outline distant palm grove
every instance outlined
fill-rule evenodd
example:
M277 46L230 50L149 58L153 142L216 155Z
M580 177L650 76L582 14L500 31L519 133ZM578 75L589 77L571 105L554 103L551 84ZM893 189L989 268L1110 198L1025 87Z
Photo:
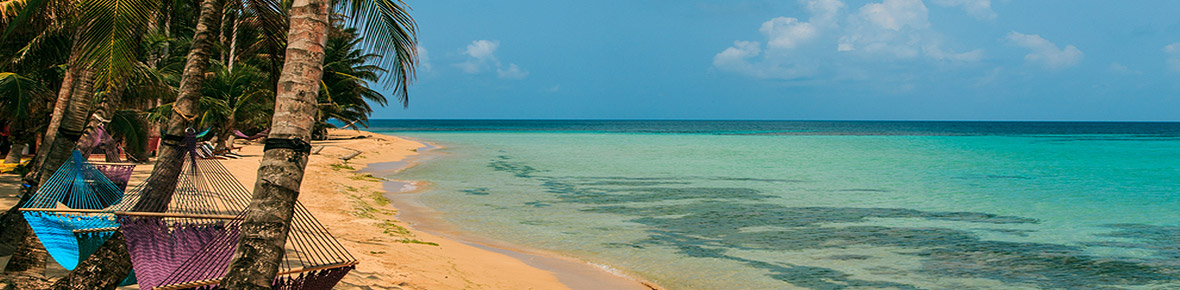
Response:
M405 4L397 0L0 0L0 124L3 128L0 151L7 152L5 164L25 163L17 168L23 175L22 203L76 150L102 149L110 159L156 164L146 188L164 188L179 175L183 153L178 145L169 146L168 139L199 132L214 150L232 150L235 138L254 135L298 145L327 138L328 127L366 127L374 106L387 106L389 97L408 105L408 87L415 74L417 28ZM0 281L20 289L110 289L126 276L130 263L118 232L66 277L48 279L41 276L47 256L17 210L19 203L0 219L0 243L14 252ZM268 141L253 203L297 199L299 179L272 181L269 175L302 176L308 153L296 146L270 148ZM239 254L221 287L237 289L268 289L279 262L277 256ZM252 223L290 223L290 208L278 208L288 214L245 213L244 228ZM283 242L286 228L279 235L243 233L243 240ZM31 160L21 160L22 152L34 154ZM243 248L268 246L243 242Z

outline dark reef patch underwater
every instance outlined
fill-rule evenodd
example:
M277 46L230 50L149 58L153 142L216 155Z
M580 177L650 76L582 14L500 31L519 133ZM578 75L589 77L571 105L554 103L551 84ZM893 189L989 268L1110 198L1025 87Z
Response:
M935 212L898 208L826 207L795 207L759 202L777 197L752 188L692 186L694 180L707 179L741 180L747 182L786 183L805 182L799 180L777 179L696 177L670 178L603 176L548 176L546 172L502 154L487 163L491 169L540 183L556 199L527 203L535 207L558 203L588 204L582 211L623 216L626 220L647 226L648 238L635 242L603 242L606 247L634 248L667 247L686 257L732 260L765 271L767 276L800 287L815 289L927 289L901 282L864 280L834 269L794 264L787 260L752 259L730 253L734 251L758 251L781 252L816 250L836 250L854 247L887 247L922 263L917 271L882 266L875 271L903 276L914 274L961 278L980 278L1000 281L1007 285L1048 289L1121 289L1138 286L1166 285L1180 281L1180 227L1133 224L1111 224L1114 231L1106 236L1120 238L1126 242L1099 242L1077 245L985 240L977 233L960 229L918 226L854 225L880 219L944 221L995 226L1039 223L1036 219L976 212ZM1082 247L1102 247L1146 250L1156 253L1146 258L1101 257L1090 254ZM871 255L839 254L824 257L834 261L867 261L879 258ZM1026 237L1030 230L985 228L981 231ZM463 192L481 195L493 194L486 188L471 188ZM843 191L874 193L886 190L857 188ZM1019 176L993 176L985 178L1028 178ZM947 289L973 287L961 285Z

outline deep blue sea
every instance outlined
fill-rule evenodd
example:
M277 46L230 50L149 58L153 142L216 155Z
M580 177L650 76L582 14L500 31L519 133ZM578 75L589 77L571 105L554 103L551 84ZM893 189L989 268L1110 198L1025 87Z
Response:
M432 185L418 199L464 231L530 247L548 250L614 268L672 289L1180 289L1180 123L972 122L616 121L423 121L373 120L371 131L413 138L443 146L430 161L400 173L393 179L426 181Z

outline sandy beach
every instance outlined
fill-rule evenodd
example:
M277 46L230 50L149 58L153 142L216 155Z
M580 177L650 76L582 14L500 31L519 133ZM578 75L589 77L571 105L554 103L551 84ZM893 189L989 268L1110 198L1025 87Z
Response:
M577 260L525 249L452 231L440 220L431 217L432 213L400 195L414 195L415 191L391 194L384 187L400 184L375 176L386 176L414 165L408 158L417 155L424 142L354 130L332 130L330 140L313 142L318 151L310 158L301 190L300 200L361 263L335 289L651 289L650 284L626 278ZM224 160L223 164L248 188L253 187L262 150L261 143L239 143L241 159ZM9 206L15 202L16 177L2 179L0 202ZM131 181L132 186L146 178L151 169L151 165L140 165ZM50 276L64 275L64 270L52 263L45 273ZM413 217L414 225L399 218L402 214ZM353 157L345 162L341 157ZM364 169L374 165L380 168Z

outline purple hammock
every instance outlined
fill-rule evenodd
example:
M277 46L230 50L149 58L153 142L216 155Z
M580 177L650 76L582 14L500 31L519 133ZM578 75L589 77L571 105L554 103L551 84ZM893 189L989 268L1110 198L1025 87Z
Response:
M195 139L190 135L184 155L184 166L170 195L148 199L150 189L145 188L156 176L151 176L142 185L128 191L114 210L125 237L140 289L218 289L221 280L227 272L237 246L242 216L250 202L250 193L217 160L196 158ZM356 265L357 260L297 201L282 263L272 286L276 289L331 289Z
M95 130L94 138L91 143L92 145L85 149L83 153L84 157L88 159L90 154L100 152L105 154L108 162L114 163L92 163L93 166L101 172L121 190L126 190L127 185L136 165L135 163L125 163L120 160L117 152L120 149L112 147L114 139L106 132L104 126L100 125Z
M267 137L269 132L269 128L253 135L247 135L240 131L234 128L233 133L234 135L239 138L248 140L252 141L259 138Z

